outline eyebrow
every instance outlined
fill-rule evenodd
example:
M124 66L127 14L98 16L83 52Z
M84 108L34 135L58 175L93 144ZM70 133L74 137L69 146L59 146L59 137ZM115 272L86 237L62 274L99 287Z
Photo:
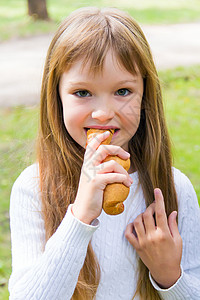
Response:
M134 80L123 80L116 83L117 85L129 83L133 83L137 82L137 79L132 79ZM90 83L86 81L85 82L83 81L77 82L69 81L68 83L71 85L75 85L73 86L78 85L84 85Z
M134 80L127 80L119 81L118 84L130 83L134 83L137 82L137 79L132 79Z
M67 82L71 85L84 85L89 83L87 81L83 82L78 82L74 81L76 82L70 81Z

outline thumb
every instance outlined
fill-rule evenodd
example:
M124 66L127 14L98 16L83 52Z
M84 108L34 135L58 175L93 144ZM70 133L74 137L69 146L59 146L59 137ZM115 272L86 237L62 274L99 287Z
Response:
M177 211L173 211L169 216L168 219L168 223L170 231L172 236L174 237L180 234L179 233L177 222L176 219L177 215Z

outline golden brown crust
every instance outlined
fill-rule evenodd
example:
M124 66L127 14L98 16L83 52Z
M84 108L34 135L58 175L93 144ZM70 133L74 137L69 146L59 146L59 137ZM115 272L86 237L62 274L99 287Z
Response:
M125 201L128 196L129 192L129 188L123 184L121 183L113 183L107 185L104 191L103 202L103 208L105 212L106 213L110 215L116 215L122 213L124 210L124 206L123 201ZM124 160L117 156L107 156L104 162L111 160L115 160L116 161L127 171L129 170L130 166L130 159ZM96 129L89 129L87 132L87 140L86 147L90 141L96 136L101 133L102 133L108 130ZM103 142L100 144L110 144L114 131L113 129L110 129L111 133L109 137Z
M124 160L117 156L107 156L104 161L104 162L112 160L114 160L120 164L126 171L128 171L130 167L130 159Z
M103 133L107 131L110 131L111 133L108 138L101 143L101 144L105 144L106 145L110 144L112 137L114 133L114 129L104 130L106 129L96 129L90 128L92 129L88 129L87 134L87 140L86 147L90 141L99 134Z
M129 188L124 185L125 184L118 183L114 183L112 184L108 184L105 189L104 191L103 206L104 211L108 214L117 214L123 212L124 208L123 202L125 201L128 196L129 192ZM119 211L120 209L120 212L116 213L113 212ZM123 211L122 209L123 207Z
M121 203L117 203L115 206L109 207L105 207L103 206L104 211L109 215L117 215L123 212L124 210L124 206L123 202L119 202Z

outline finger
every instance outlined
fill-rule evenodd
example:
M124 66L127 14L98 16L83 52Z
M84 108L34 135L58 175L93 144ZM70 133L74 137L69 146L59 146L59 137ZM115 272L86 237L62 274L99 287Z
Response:
M153 204L149 205L145 212L143 214L143 220L145 227L146 233L149 233L155 230L156 226L155 228L154 212L155 214L155 203L151 203Z
M121 183L127 186L128 187L130 187L132 182L128 179L127 180L127 175L119 173L107 173L103 174L97 174L96 177L96 182L98 182L98 187L100 183L102 188L100 189L104 190L105 186L108 184L117 183Z
M119 146L113 145L100 145L97 150L95 154L97 157L98 155L98 162L99 164L109 156L117 156L125 160L129 158L130 156L131 155Z
M172 237L175 237L180 235L178 228L178 226L176 220L177 215L177 211L173 211L169 216L168 219L168 223L169 227Z
M126 238L132 246L136 249L140 248L139 247L139 243L137 237L135 232L134 234L135 229L134 231L134 227L133 223L131 223L127 225L125 232L125 236Z
M143 221L143 214L141 214L134 220L133 224L138 238L139 240L139 241L144 238L145 234L145 229Z
M106 131L103 133L99 134L92 139L88 144L86 148L85 156L87 156L87 158L90 158L98 148L103 141L107 138L109 137L110 133L110 131Z
M157 227L160 227L162 229L168 229L168 225L167 218L166 214L165 209L164 199L161 190L159 188L155 188L157 189L154 189L155 203L155 211L156 221Z
M114 173L119 173L123 174L127 176L127 180L133 183L133 179L129 176L128 172L117 162L115 160L111 160L106 162L105 162L99 165L96 169L97 170L97 174Z

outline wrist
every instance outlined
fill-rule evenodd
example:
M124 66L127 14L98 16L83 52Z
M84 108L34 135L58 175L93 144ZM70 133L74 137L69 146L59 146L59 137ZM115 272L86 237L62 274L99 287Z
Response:
M163 279L162 276L155 276L151 274L151 276L152 278L161 289L167 289L173 286L178 280L181 276L182 270L181 272L181 268L176 272L174 272L166 273L164 277L163 275Z
M95 218L90 218L90 216L88 214L84 213L84 211L79 208L77 209L76 205L74 203L71 208L71 213L72 211L73 216L82 222L86 224L90 225L91 223L94 219Z

